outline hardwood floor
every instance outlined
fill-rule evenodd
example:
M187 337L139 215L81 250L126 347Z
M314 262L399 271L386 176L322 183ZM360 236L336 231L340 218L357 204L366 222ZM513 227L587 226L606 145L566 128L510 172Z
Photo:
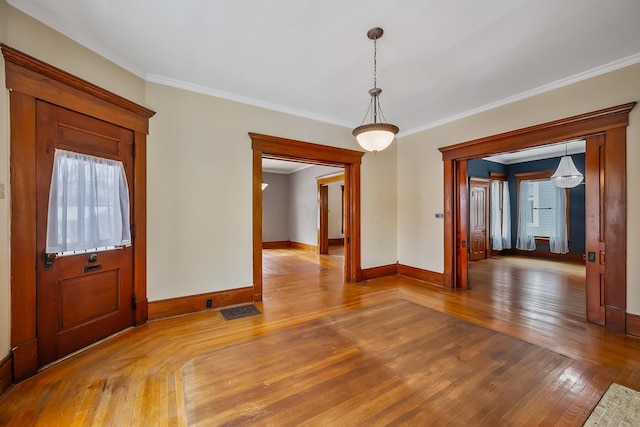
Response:
M579 268L515 259L502 264L480 261L470 265L471 290L464 292L447 291L404 277L386 277L359 284L342 283L342 257L295 250L264 250L264 302L257 305L262 315L227 321L215 310L152 322L130 330L70 358L13 387L0 400L0 425L403 425L581 425L612 381L640 390L640 340L608 332L584 321L584 293Z

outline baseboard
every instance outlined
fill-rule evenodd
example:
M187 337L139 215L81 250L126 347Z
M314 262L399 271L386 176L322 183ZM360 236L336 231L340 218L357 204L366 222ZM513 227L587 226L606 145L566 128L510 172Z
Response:
M216 308L233 305L253 302L253 287L247 287L235 289L187 296L148 302L148 316L149 320L154 320L206 310L212 308ZM211 307L207 307L207 300L211 300Z
M560 261L579 263L583 264L585 263L584 254L580 253L572 253L560 254L552 253L548 251L537 250L531 251L526 251L515 249L510 249L508 250L504 250L500 252L500 255L509 255L524 256L538 258Z
M398 274L430 283L439 286L444 286L444 274L427 270L400 264L398 264Z
M640 315L633 314L629 313L626 313L626 333L629 335L640 338Z
M362 269L362 280L368 280L386 276L396 276L398 273L398 263L388 265Z
M290 243L287 239L287 241L281 241L263 242L262 245L263 249L286 249L290 248Z
M344 244L344 238L332 238L328 239L329 246L343 246Z
M12 359L10 354L0 361L0 396L11 386L13 382L12 371Z
M318 247L316 246L303 243L296 242L290 241L289 244L290 244L290 248L296 249L300 249L313 252L318 252Z
M13 373L13 379L16 383L36 374L38 369L38 354L37 339L35 338L19 344L13 347L12 351Z

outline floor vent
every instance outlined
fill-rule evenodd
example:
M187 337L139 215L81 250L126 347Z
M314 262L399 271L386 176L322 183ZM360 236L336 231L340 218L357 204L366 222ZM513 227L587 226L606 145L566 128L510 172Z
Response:
M262 314L254 305L247 305L243 306L219 310L223 316L225 320L231 320L246 317Z

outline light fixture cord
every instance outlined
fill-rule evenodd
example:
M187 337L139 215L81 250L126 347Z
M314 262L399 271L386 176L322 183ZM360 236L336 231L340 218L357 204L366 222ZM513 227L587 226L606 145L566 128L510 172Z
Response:
M377 38L374 38L374 88L377 88Z

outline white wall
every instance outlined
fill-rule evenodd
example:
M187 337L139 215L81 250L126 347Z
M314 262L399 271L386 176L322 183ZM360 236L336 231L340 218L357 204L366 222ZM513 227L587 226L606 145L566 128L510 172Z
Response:
M270 242L285 241L289 240L288 231L289 199L289 175L263 172L262 177L262 182L269 184L267 188L262 191L262 201L263 205L262 220L263 229L262 238L263 242Z
M398 146L398 202L398 255L400 263L437 272L443 272L443 221L435 218L435 213L443 211L443 175L442 158L438 148L449 145L626 103L640 100L640 63L619 70L498 108L402 138ZM640 168L636 167L640 160L640 106L631 111L627 137L627 188L628 216L627 250L628 258L627 277L628 289L627 296L628 312L640 315L640 263L636 262L640 257L640 247L636 244L640 239L640 225L636 219L640 217L640 193L637 189L637 184L640 180Z
M335 239L342 238L345 236L342 232L343 228L342 221L342 214L343 194L341 186L345 183L341 182L338 182L336 183L331 183L327 185L328 189L328 235L329 239Z
M249 286L252 282L252 217L251 208L252 158L251 143L248 131L351 149L358 149L349 129L152 83L146 83L146 105L158 112L151 121L148 154L148 294L151 301L181 296ZM396 153L392 150L371 163L366 154L363 161L362 197L361 201L363 212L372 211L380 194L366 191L369 187L378 186L384 199L395 199L395 180L389 185L379 186L377 173L369 168L388 168L395 175ZM289 234L289 240L316 245L317 236L315 213L306 208L298 208L298 214L289 217L291 222L301 221L313 224L313 232L299 230ZM394 247L363 249L363 263L384 259L386 264L395 262L396 252ZM380 221L391 221L378 228L363 231L363 238L375 238L364 233L384 234L381 239L396 242L395 216L381 216ZM312 196L315 204L316 193L315 181L312 181ZM296 191L292 180L290 190Z
M337 168L322 166L312 166L289 175L290 179L289 220L289 239L293 242L302 243L314 246L318 246L318 197L317 182L316 178L327 175L342 172L343 168Z
M4 83L2 86L0 100L0 183L5 185L5 198L0 200L0 361L8 354L10 347L10 263L10 213L9 160L9 92L4 89ZM9 7L4 1L0 1L0 40L5 41L7 37L7 11ZM5 82L5 71L4 62L0 58L0 82Z

